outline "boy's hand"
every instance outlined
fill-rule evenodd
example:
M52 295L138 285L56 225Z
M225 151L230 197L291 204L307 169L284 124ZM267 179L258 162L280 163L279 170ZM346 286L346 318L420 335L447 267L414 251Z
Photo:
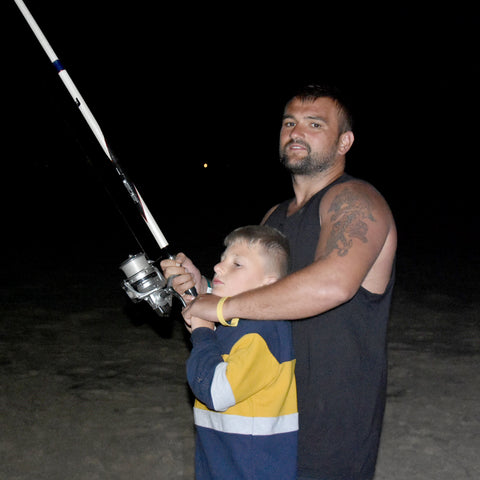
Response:
M215 329L215 324L206 320L204 320L198 317L194 317L190 316L187 319L184 315L184 323L187 330L190 334L197 328L203 327L207 327L213 330ZM188 309L188 305L197 297L195 297L188 295L183 295L183 298L187 304ZM182 314L183 316L183 311Z
M213 294L207 294L205 295L200 295L197 297L183 309L182 314L185 319L188 320L197 316L198 315L203 319L212 322L217 322L217 306L219 301L221 297L217 296ZM224 318L228 320L233 317L226 316L225 307L224 309Z
M213 330L215 329L215 325L211 322L201 319L197 317L192 317L188 319L184 319L184 323L187 330L190 334L197 328L205 327L210 329Z
M215 328L215 324L206 320L196 317L192 317L188 320L191 324L191 329L192 331L198 328L206 327L212 330L216 329Z
M175 275L175 277L172 282L172 286L176 292L182 295L188 289L195 287L199 290L201 283L201 274L189 258L182 253L180 253L173 259L166 259L161 261L160 265L166 279Z

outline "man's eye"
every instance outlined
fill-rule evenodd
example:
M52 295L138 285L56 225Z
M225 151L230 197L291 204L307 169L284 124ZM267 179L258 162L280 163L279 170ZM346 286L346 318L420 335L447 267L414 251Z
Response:
M234 262L234 266L237 267L241 267L242 265L237 262Z
M319 128L321 128L321 124L317 123L312 123L311 126L316 129Z

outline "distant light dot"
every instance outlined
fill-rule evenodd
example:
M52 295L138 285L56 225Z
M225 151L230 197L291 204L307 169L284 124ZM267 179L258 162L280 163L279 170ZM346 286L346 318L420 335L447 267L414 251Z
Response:
M208 166L207 162L206 164L205 162L203 165L204 168L207 168Z

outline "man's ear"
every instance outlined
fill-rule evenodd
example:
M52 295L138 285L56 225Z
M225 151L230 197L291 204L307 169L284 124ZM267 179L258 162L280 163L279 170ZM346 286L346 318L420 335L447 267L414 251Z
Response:
M350 149L354 142L354 135L352 131L347 131L340 135L340 138L338 144L338 151L341 155L345 155Z

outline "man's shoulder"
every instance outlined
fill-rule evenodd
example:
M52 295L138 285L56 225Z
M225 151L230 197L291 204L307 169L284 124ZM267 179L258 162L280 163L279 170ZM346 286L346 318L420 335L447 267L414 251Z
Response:
M369 182L358 178L352 177L343 182L333 185L324 195L320 203L320 213L331 213L340 211L344 212L359 208L368 210L375 209L379 209L389 211L388 205L382 194Z

